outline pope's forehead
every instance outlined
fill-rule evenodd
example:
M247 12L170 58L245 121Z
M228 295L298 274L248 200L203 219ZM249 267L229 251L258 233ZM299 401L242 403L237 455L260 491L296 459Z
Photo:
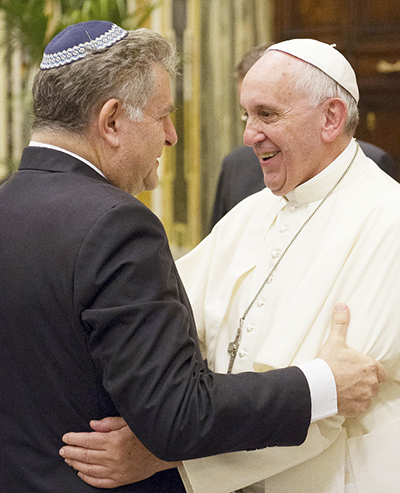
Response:
M268 76L273 76L277 74L291 74L303 62L297 58L289 54L274 50L270 50L265 53L250 69L244 78L249 80L249 79Z
M290 88L293 84L297 68L300 61L294 57L285 53L274 51L269 51L253 65L244 78L241 90L241 99L243 102L267 91L269 94L273 89L273 92Z

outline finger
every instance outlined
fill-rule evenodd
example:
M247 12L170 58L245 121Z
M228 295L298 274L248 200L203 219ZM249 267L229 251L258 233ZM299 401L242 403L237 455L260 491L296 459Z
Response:
M331 330L327 341L329 344L333 344L340 347L346 347L346 343L347 331L350 319L350 313L349 309L347 305L343 303L338 303L334 309L331 326Z
M75 460L79 461L83 463L94 464L99 464L104 463L104 452L100 451L92 450L79 447L70 446L66 446L61 448L59 452L60 456L66 459L71 460Z
M109 477L110 471L105 467L93 464L89 464L75 460L65 459L65 463L74 469L88 476L95 477L104 478Z
M376 362L377 368L377 375L379 383L382 383L386 381L388 377L388 376L387 372L382 364L378 362Z
M128 425L123 418L119 417L107 417L101 420L93 420L89 423L92 429L98 432L105 432L116 431Z
M85 482L90 485L98 488L109 489L119 486L119 484L115 481L111 479L107 478L97 478L86 475L80 472L79 471L78 476Z
M63 442L69 445L81 447L89 449L98 450L104 450L107 443L107 437L105 434L96 432L84 432L80 433L70 432L65 434L62 438Z

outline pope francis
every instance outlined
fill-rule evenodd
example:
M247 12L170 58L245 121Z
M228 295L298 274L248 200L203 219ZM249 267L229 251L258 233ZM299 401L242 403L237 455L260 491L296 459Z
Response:
M358 88L353 70L345 58L332 46L314 40L300 39L272 45L244 78L241 99L247 121L243 142L253 148L259 159L268 188L246 199L218 223L210 235L193 251L179 262L179 269L194 310L198 330L209 365L216 372L262 371L300 363L314 357L327 335L332 308L339 300L349 304L352 317L347 339L349 345L374 357L385 365L389 378L367 412L357 418L345 420L337 416L311 424L306 442L302 446L238 453L185 462L187 491L221 493L240 489L272 493L332 493L351 492L368 493L400 491L400 475L397 462L400 453L400 186L364 155L352 137L357 123Z

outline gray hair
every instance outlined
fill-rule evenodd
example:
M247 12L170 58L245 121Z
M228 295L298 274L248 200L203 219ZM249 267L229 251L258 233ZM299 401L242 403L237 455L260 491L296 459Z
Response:
M87 130L92 119L98 113L105 102L112 98L120 100L127 115L132 121L140 121L144 110L153 93L155 84L154 65L158 65L165 69L171 78L176 77L178 62L175 47L160 35L147 29L142 28L129 32L127 36L106 50L94 51L82 59L65 66L48 70L39 70L33 85L34 113L35 117L32 130L54 130L81 133Z
M333 98L340 98L347 104L348 113L345 125L345 131L347 135L353 135L359 122L359 115L357 103L351 94L328 75L316 67L299 59L302 67L296 68L296 89L309 98L312 107L316 107L328 99Z

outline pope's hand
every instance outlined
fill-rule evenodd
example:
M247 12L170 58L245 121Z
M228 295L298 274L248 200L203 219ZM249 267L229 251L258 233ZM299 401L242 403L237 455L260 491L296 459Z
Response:
M131 431L124 420L119 417L109 417L99 421L91 421L90 425L94 432L84 433L68 433L63 436L63 440L67 445L60 449L60 455L64 458L66 463L78 471L78 476L88 484L98 488L113 488L143 480L162 470L173 468L182 464L162 461L149 452Z
M332 370L335 379L337 391L338 414L347 417L354 417L365 411L371 403L373 397L378 394L381 383L387 379L387 373L383 366L370 357L355 351L346 345L346 338L350 317L349 308L343 303L339 303L334 310L330 335L317 356L326 361Z

